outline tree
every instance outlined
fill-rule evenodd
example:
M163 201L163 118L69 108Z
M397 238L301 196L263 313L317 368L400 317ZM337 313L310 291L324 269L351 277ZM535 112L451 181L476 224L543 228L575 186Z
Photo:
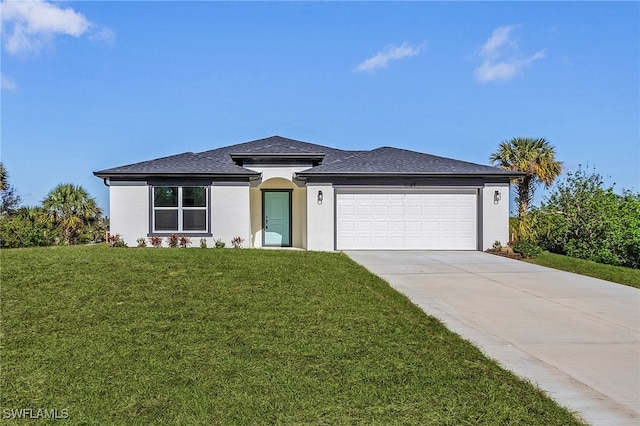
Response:
M519 137L500 143L497 151L490 155L489 160L493 163L507 170L522 172L524 175L516 180L516 196L515 200L518 205L518 215L521 219L527 214L536 188L539 183L544 183L547 189L560 174L562 170L562 163L555 160L555 148L543 138L536 139Z
M8 175L4 166L0 161L0 217L11 213L15 211L18 207L21 201L21 200L14 187L10 185L8 179Z
M7 181L7 176L6 171L4 167L3 163L0 162L0 190L4 190L6 189Z
M546 201L542 203L540 209L531 214L536 217L539 243L542 247L553 252L609 264L640 268L640 194L624 191L620 195L615 192L613 186L605 187L602 177L598 173L585 171L580 168L577 172L568 174L565 180L558 183Z
M84 227L94 224L100 221L101 217L101 210L97 205L95 201L83 187L70 184L60 184L50 191L42 204L44 208L50 212L53 222L60 226L63 238L67 244L72 244L77 242L79 233Z

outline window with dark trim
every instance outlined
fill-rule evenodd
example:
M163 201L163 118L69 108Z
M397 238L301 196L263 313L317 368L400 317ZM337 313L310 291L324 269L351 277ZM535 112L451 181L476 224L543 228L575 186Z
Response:
M173 232L190 233L208 233L208 188L204 186L153 186L152 191L152 232L157 233Z

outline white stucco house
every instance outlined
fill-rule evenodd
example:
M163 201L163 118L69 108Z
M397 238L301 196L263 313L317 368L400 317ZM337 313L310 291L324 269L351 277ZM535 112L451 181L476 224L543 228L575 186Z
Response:
M289 247L325 251L361 249L398 249L485 250L495 242L508 243L509 183L518 174L498 168L389 147L383 147L368 151L350 151L275 136L198 153L189 152L94 172L110 188L110 233L119 234L131 246L138 238L165 237L173 233L190 237L196 246L201 238L205 238L210 248L218 238L228 245L234 237L243 238L245 247Z

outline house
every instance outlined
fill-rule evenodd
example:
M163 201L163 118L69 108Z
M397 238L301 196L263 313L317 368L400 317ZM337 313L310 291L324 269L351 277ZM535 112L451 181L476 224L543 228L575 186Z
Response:
M129 245L141 237L167 236L173 233L190 237L195 245L204 237L210 248L218 238L228 244L235 237L243 238L245 247L293 247L310 250L399 249L483 250L492 246L496 240L506 245L508 239L509 183L517 174L498 168L389 147L365 151L342 150L276 136L197 153L189 152L95 172L110 188L110 221L112 234L118 233Z

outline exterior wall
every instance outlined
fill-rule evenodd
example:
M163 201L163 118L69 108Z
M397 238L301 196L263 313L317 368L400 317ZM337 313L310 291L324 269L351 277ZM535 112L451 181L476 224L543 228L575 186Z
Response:
M482 202L482 245L481 249L485 250L492 247L495 241L499 241L505 247L509 241L509 190L510 188L508 183L497 183L495 184L487 183L481 192ZM499 191L501 200L496 202L494 199L495 191Z
M137 238L146 238L149 230L149 188L146 182L139 182L111 181L109 190L110 198L110 233L114 235L119 234L128 246L135 246Z
M244 240L243 247L249 247L251 243L250 220L251 222L250 207L250 187L248 182L235 182L231 183L223 182L214 182L211 187L211 229L213 236L207 239L208 247L212 247L215 240L219 239L223 241L227 247L231 247L231 240L238 236ZM199 241L192 240L192 246L197 246Z
M307 226L307 249L317 251L331 251L335 250L335 200L334 189L331 184L324 184L308 183L306 192ZM322 191L323 198L322 203L318 201L318 191Z

